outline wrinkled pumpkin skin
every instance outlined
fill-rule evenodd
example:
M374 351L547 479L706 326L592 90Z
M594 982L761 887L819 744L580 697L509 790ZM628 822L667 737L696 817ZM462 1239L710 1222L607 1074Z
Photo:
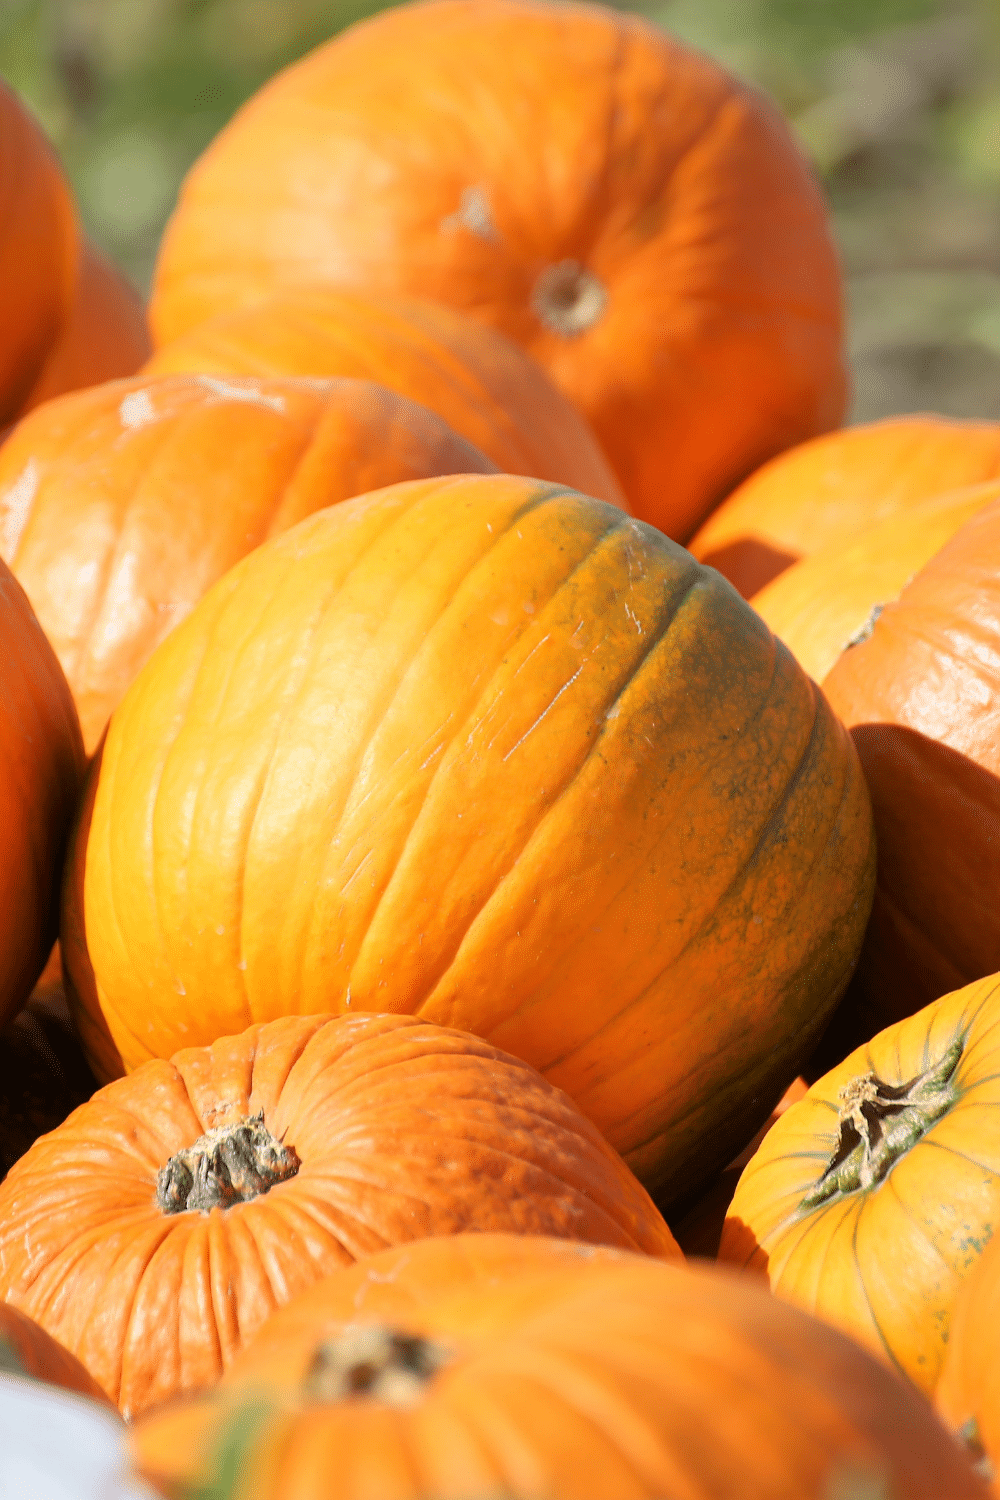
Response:
M202 373L263 376L350 377L376 382L433 410L504 472L552 480L628 509L618 482L586 422L535 361L507 337L446 306L401 296L365 296L324 287L283 288L262 301L201 323L154 354L145 367L151 373Z
M178 1392L211 1384L277 1305L359 1256L420 1237L472 1229L573 1238L681 1260L680 1250L647 1194L572 1102L526 1065L471 1036L406 1017L364 1015L289 1017L146 1066L103 1089L28 1151L0 1187L0 1296L37 1320L79 1358L127 1416ZM294 1152L299 1164L291 1174L226 1206L165 1206L157 1178L170 1161L210 1132L261 1117L274 1141Z
M878 845L878 882L872 916L859 965L836 1025L840 1055L886 1024L914 1012L934 998L1000 969L1000 914L994 896L1000 877L1000 659L995 648L1000 626L1000 502L994 501L962 526L877 618L867 639L842 654L824 681L824 692L854 738L872 796Z
M0 79L0 331L0 430L17 417L71 309L78 254L75 214L70 191L52 148L13 90Z
M683 541L732 486L772 454L840 423L845 405L840 281L822 197L782 117L765 98L647 22L601 6L510 0L440 0L397 8L357 25L277 76L239 112L191 170L161 246L150 308L156 342L165 344L220 311L252 304L278 287L317 282L381 295L399 293L447 303L508 335L532 354L593 427L636 514Z
M773 1125L739 1180L722 1235L719 1259L767 1277L774 1293L844 1329L929 1394L933 1392L946 1352L952 1308L963 1282L971 1274L1000 1219L1000 976L993 975L944 997L880 1033L819 1080ZM851 1100L858 1100L866 1140L860 1140ZM834 1160L850 1147L840 1176Z
M738 1152L798 1071L851 973L869 908L874 857L867 793L850 743L820 694L731 587L653 529L587 497L511 476L470 476L400 485L344 503L268 542L229 573L155 653L114 715L80 820L65 887L64 944L86 1046L100 1076L287 1012L376 1010L411 1013L481 1035L528 1061L573 1097L663 1203L694 1189Z
M113 382L53 401L23 420L0 451L0 553L25 589L67 676L79 712L87 751L92 754L114 707L156 646L222 574L256 545L315 511L386 483L446 473L492 471L489 461L425 408L365 380L314 381L174 375Z
M868 526L880 524L946 492L1000 478L1000 424L950 419L924 414L894 417L815 438L771 460L744 482L712 515L691 541L691 550L699 560L719 570L749 599L795 562L831 545L850 544Z
M136 1465L174 1497L206 1493L224 1444L237 1476L231 1500L327 1500L333 1473L339 1500L412 1500L416 1496L570 1500L710 1500L741 1494L757 1500L826 1500L841 1494L900 1496L913 1500L986 1500L988 1491L922 1399L852 1342L745 1281L712 1267L682 1268L619 1252L497 1235L464 1235L416 1242L405 1251L382 1253L332 1276L278 1311L211 1394L154 1411L130 1429ZM436 1366L398 1392L360 1359L343 1372L360 1387L349 1394L328 1378L339 1352L379 1334L398 1338L412 1362Z
M863 528L845 540L830 543L793 564L750 598L754 610L787 646L808 675L821 685L843 652L864 640L884 607L893 602L916 575L968 520L1000 496L1000 482L994 480L931 498Z
M46 963L57 935L60 881L66 845L84 776L85 760L78 718L64 674L24 592L6 565L0 560L0 657L4 685L0 697L0 1027L23 1006Z

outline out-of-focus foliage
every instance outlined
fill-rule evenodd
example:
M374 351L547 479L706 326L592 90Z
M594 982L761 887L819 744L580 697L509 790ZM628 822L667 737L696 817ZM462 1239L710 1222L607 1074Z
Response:
M1000 419L1000 7L995 0L636 0L634 7L772 93L786 113L826 184L848 280L856 419L921 408ZM277 69L379 5L377 0L0 0L0 71L22 92L53 137L73 179L85 223L141 286L148 281L158 238L186 167L245 98Z

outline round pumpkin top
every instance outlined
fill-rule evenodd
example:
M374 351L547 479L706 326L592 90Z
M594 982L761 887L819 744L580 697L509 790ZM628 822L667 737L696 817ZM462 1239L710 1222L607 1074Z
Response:
M182 1495L221 1474L253 1476L254 1496L320 1500L334 1473L343 1498L502 1495L518 1500L545 1494L559 1500L659 1500L670 1494L705 1500L744 1492L760 1500L820 1500L839 1492L864 1494L863 1480L909 1500L986 1496L986 1490L921 1398L851 1341L717 1267L675 1268L631 1255L491 1235L422 1241L333 1276L276 1314L211 1395L160 1409L133 1426L131 1439L139 1468ZM249 1497L249 1483L237 1479L232 1500Z
M838 423L845 404L839 275L821 195L779 111L712 61L641 19L602 6L518 0L434 0L397 7L351 28L280 74L242 109L190 171L160 248L151 303L155 338L165 343L219 311L253 303L277 286L323 281L343 288L420 296L461 308L522 344L590 421L636 513L683 541L732 485L773 453Z
M493 471L490 461L424 407L368 381L175 375L137 377L57 398L21 421L0 452L0 553L23 585L66 673L79 711L87 751L92 753L117 702L151 652L222 574L256 545L313 512L380 485L428 475Z
M961 1283L973 1268L1000 1215L1000 976L994 975L942 998L882 1032L815 1083L773 1126L740 1178L723 1231L719 1258L768 1276L773 1292L846 1329L929 1393L933 1390L945 1353L951 1309Z
M641 1186L571 1101L526 1065L474 1037L401 1015L288 1017L149 1064L105 1088L29 1149L0 1186L0 1296L37 1319L78 1357L126 1413L214 1380L264 1319L291 1295L361 1255L426 1235L472 1229L563 1236L681 1259L668 1228Z
M70 191L50 145L13 90L0 79L0 331L0 429L17 416L62 328L72 303L78 251L75 214Z
M957 420L922 414L890 418L815 438L771 460L751 476L714 512L690 543L695 557L722 572L749 599L792 564L830 545L851 545L867 527L908 515L911 508L946 492L1000 477L1000 424Z
M373 297L322 287L280 288L266 299L198 324L156 352L145 368L152 373L205 372L261 376L352 377L375 381L431 409L480 450L502 471L553 480L628 509L617 480L585 421L534 360L503 335L446 306L394 295Z
M396 1010L475 1032L529 1061L574 1097L647 1183L687 1192L737 1153L798 1069L853 966L870 899L874 855L867 795L850 742L815 688L728 584L654 529L588 497L512 476L463 476L397 485L328 509L260 547L216 585L146 664L113 716L71 862L62 939L88 1046L102 1075L286 1012Z
M843 651L851 649L865 641L879 616L962 525L1000 495L1000 484L995 480L939 495L865 526L860 532L829 543L793 564L750 598L753 606L775 634L787 644L805 671L821 684Z

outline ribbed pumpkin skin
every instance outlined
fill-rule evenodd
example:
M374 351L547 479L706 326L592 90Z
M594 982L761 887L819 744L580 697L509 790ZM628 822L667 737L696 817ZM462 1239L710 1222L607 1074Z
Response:
M1000 483L993 481L941 495L868 526L848 540L830 543L792 565L750 598L754 609L791 651L805 672L821 684L844 650L852 647L872 624L873 611L893 602L921 568L945 545L964 523L1000 496Z
M520 1246L499 1235L423 1241L331 1277L278 1312L212 1394L159 1409L130 1429L136 1463L172 1496L190 1496L212 1474L214 1449L234 1435L240 1457L233 1500L326 1500L335 1474L338 1500L420 1500L501 1495L514 1500L661 1500L714 1500L740 1494L759 1500L825 1500L838 1494L883 1494L905 1500L984 1500L988 1492L920 1397L850 1341L745 1282L715 1268L686 1269L610 1252L538 1241ZM379 1323L445 1345L446 1360L411 1403L396 1405L372 1395L321 1401L308 1394L309 1370L323 1343L343 1337L345 1329Z
M0 562L0 657L3 689L0 693L0 1026L25 1003L51 952L57 934L60 877L68 834L82 783L85 763L78 719L66 679L22 588L4 563Z
M406 1012L477 1033L532 1063L574 1098L645 1181L670 1196L693 1189L744 1145L795 1073L849 976L868 912L874 858L867 793L848 739L817 691L732 589L655 530L591 499L507 475L412 482L347 502L269 542L227 575L149 661L113 717L66 882L65 953L99 1072L284 1013L355 1009Z
M822 436L772 460L755 473L714 512L689 545L695 557L722 572L747 599L752 597L793 563L831 544L849 544L866 528L909 513L910 507L947 492L1000 477L1000 424L946 419L929 415L895 417Z
M369 382L352 380L230 379L188 375L134 378L63 397L24 419L0 451L0 553L24 587L67 675L79 711L87 751L92 753L113 709L153 649L225 571L260 542L319 509L388 482L447 473L491 471L490 462L426 409Z
M767 1276L774 1293L843 1328L931 1394L945 1355L951 1310L961 1284L974 1267L1000 1217L1000 976L994 975L944 997L879 1034L819 1080L772 1127L740 1179L723 1232L718 1258ZM954 1100L875 1185L837 1193L814 1206L803 1206L803 1198L819 1182L838 1145L842 1088L870 1072L893 1087L908 1082L934 1064L961 1038L964 1042L954 1075Z
M204 372L246 375L344 376L375 381L430 408L490 458L501 471L557 481L628 510L620 487L587 424L536 363L506 337L447 307L411 298L381 296L374 298L321 287L282 290L255 305L211 319L157 351L145 367L152 373Z
M824 681L824 691L855 739L872 796L879 851L878 883L871 922L848 1002L857 1041L944 993L1000 969L1000 915L992 895L1000 876L1000 662L996 649L1000 628L1000 502L994 502L966 523L883 612L866 641L842 655Z
M81 1363L34 1321L8 1304L0 1303L0 1369L5 1373L23 1374L37 1380L79 1393L107 1405L109 1400Z
M729 488L772 454L839 423L845 404L839 275L821 196L777 109L710 61L642 20L605 7L512 0L439 0L399 7L351 29L282 73L242 109L190 172L161 247L150 307L155 339L165 343L221 310L251 303L275 287L321 280L340 287L424 297L464 309L526 347L591 423L635 512L683 542ZM583 270L579 292L560 283Z
M51 348L37 380L21 408L24 412L58 395L134 374L149 356L151 348L143 301L114 265L84 236L80 244L72 305L59 336Z
M77 264L77 232L71 194L51 147L12 89L0 79L0 331L0 429L15 418L36 379L70 309Z
M127 1415L177 1392L211 1384L276 1306L361 1255L426 1236L474 1229L575 1238L680 1259L681 1253L647 1194L571 1101L524 1064L471 1036L406 1016L290 1017L151 1063L100 1091L14 1165L0 1191L0 1296L36 1319L73 1352ZM157 1173L175 1153L194 1144L205 1133L260 1113L273 1137L292 1146L302 1162L296 1174L253 1199L209 1211L163 1212L156 1202Z

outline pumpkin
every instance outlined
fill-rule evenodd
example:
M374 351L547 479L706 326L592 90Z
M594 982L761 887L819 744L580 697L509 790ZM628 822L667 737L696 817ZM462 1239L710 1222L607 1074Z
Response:
M136 1465L173 1497L200 1495L227 1473L231 1500L326 1499L335 1474L338 1500L404 1500L500 1495L515 1500L662 1500L666 1495L705 1500L740 1494L759 1500L822 1500L841 1495L891 1495L913 1500L986 1496L987 1490L921 1397L849 1340L739 1278L712 1267L689 1269L587 1247L467 1235L419 1242L329 1277L277 1312L212 1393L150 1413L130 1431Z
M32 1319L8 1304L0 1303L0 1375L27 1377L85 1395L105 1406L109 1404L107 1398L82 1364Z
M739 1155L690 1203L680 1205L671 1215L671 1228L685 1256L716 1257L726 1215L742 1171L774 1123L789 1107L806 1093L808 1085L801 1075L787 1089L764 1124Z
M718 1258L767 1277L774 1293L838 1325L931 1393L945 1355L952 1304L996 1225L1000 1207L1000 976L993 975L937 1000L917 1014L887 1028L820 1079L770 1130L740 1178L723 1231Z
M0 79L0 429L18 415L71 309L77 263L77 233L71 193L48 142L13 90Z
M996 651L1000 619L1000 502L993 502L965 523L875 620L866 639L841 655L824 681L824 691L855 740L872 797L878 844L878 883L871 921L856 975L838 1023L844 1051L887 1023L912 1013L933 998L1000 969L1000 914L991 892L1000 875L1000 744L998 717L1000 662Z
M571 1102L524 1064L463 1033L398 1015L291 1016L149 1064L103 1089L27 1152L0 1187L0 1296L35 1318L77 1356L127 1416L171 1394L213 1382L266 1317L292 1294L366 1253L430 1234L472 1229L564 1236L680 1259L680 1252L649 1197Z
M1000 483L993 481L937 496L865 527L856 537L830 543L792 565L752 597L752 605L772 631L789 647L804 670L821 684L843 651L865 640L878 616L964 523L1000 495Z
M831 545L849 545L865 528L907 515L912 507L941 494L1000 477L1000 424L917 415L890 418L813 439L771 460L750 477L714 512L690 543L693 555L721 572L749 599L794 563Z
M59 394L134 374L150 355L150 341L143 302L116 267L84 236L80 243L72 305L34 385L21 408L23 412Z
M79 1104L89 1098L97 1086L84 1057L71 1021L62 986L58 945L24 1008L0 1031L0 1178L40 1135L54 1128Z
M0 560L0 658L3 664L3 691L0 695L0 1027L22 1007L43 969L56 939L61 871L66 844L84 773L84 756L78 719L64 674L21 586Z
M963 1283L952 1307L947 1348L941 1374L934 1391L934 1403L941 1417L978 1460L981 1471L994 1480L1000 1475L1000 1404L995 1355L1000 1311L1000 1238L994 1233L977 1263Z
M620 487L585 422L536 363L508 339L447 307L400 297L373 297L309 287L281 291L250 308L218 316L157 351L145 368L152 373L204 372L246 375L343 376L373 380L430 408L490 458L501 471L554 480L627 509Z
M487 459L425 408L364 380L227 379L190 375L134 378L93 388L48 403L25 419L0 451L0 553L24 587L67 675L79 712L88 754L95 748L110 714L142 663L215 580L259 542L321 508L380 485L416 477L493 469Z
M81 812L65 884L64 951L87 1051L100 1077L285 1012L401 1011L473 1032L530 1062L573 1097L663 1202L694 1189L743 1147L798 1070L852 971L868 911L874 860L867 794L849 740L817 690L728 584L654 529L590 498L514 476L463 476L397 485L330 509L266 543L228 573L152 656L115 712Z
M519 0L436 0L395 8L353 27L281 73L240 110L191 170L161 245L150 304L155 340L166 343L214 314L258 301L276 287L321 281L347 289L422 297L460 308L523 345L590 422L637 514L682 542L734 484L774 453L839 423L845 402L839 273L820 192L781 115L765 98L642 18L599 6Z

